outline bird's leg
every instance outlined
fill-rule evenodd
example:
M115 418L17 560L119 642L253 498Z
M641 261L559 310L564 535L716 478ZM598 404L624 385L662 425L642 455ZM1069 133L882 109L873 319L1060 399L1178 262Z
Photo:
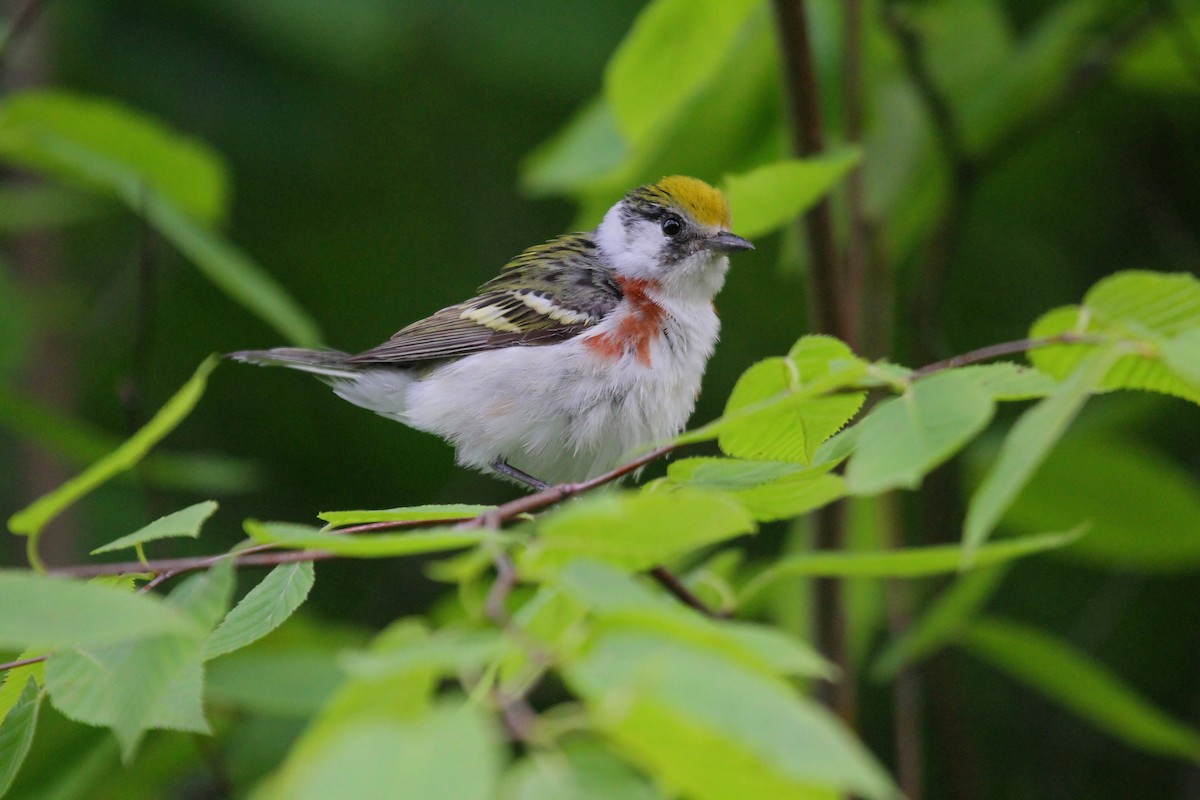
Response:
M497 458L490 463L490 467L496 471L505 475L519 482L527 485L539 491L549 488L549 484L509 464L502 458Z

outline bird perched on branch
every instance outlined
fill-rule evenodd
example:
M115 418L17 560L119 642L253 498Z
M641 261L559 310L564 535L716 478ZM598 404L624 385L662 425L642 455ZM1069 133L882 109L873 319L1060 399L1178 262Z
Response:
M229 357L247 363L283 366L316 374L346 401L451 441L460 464L496 473L534 487L589 478L609 470L633 450L679 433L691 414L705 367L718 339L719 323L712 301L724 283L729 252L753 249L752 243L730 232L730 210L723 193L696 178L673 176L633 190L609 210L595 231L567 234L532 247L513 259L473 297L405 327L384 344L354 355L334 350L283 348L234 352Z

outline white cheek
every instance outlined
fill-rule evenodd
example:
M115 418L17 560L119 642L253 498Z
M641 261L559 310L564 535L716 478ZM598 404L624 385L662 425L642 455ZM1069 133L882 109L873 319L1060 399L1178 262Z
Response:
M614 207L606 215L597 230L596 237L598 245L618 273L629 278L657 279L661 277L659 265L663 262L661 256L665 241L658 227L651 222L637 223L627 229L623 223L619 207Z

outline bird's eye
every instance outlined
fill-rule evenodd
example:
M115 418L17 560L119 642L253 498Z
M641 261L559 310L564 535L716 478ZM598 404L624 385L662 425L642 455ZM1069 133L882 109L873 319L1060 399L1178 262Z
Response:
M682 232L684 226L681 220L673 216L667 216L661 223L661 229L664 234L669 237L673 237Z

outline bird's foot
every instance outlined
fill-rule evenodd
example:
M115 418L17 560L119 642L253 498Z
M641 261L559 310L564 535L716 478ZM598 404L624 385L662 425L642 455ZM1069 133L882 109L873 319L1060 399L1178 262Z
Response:
M549 484L509 464L502 458L498 458L490 463L490 467L495 471L526 485L531 487L536 490L541 491L549 488Z

